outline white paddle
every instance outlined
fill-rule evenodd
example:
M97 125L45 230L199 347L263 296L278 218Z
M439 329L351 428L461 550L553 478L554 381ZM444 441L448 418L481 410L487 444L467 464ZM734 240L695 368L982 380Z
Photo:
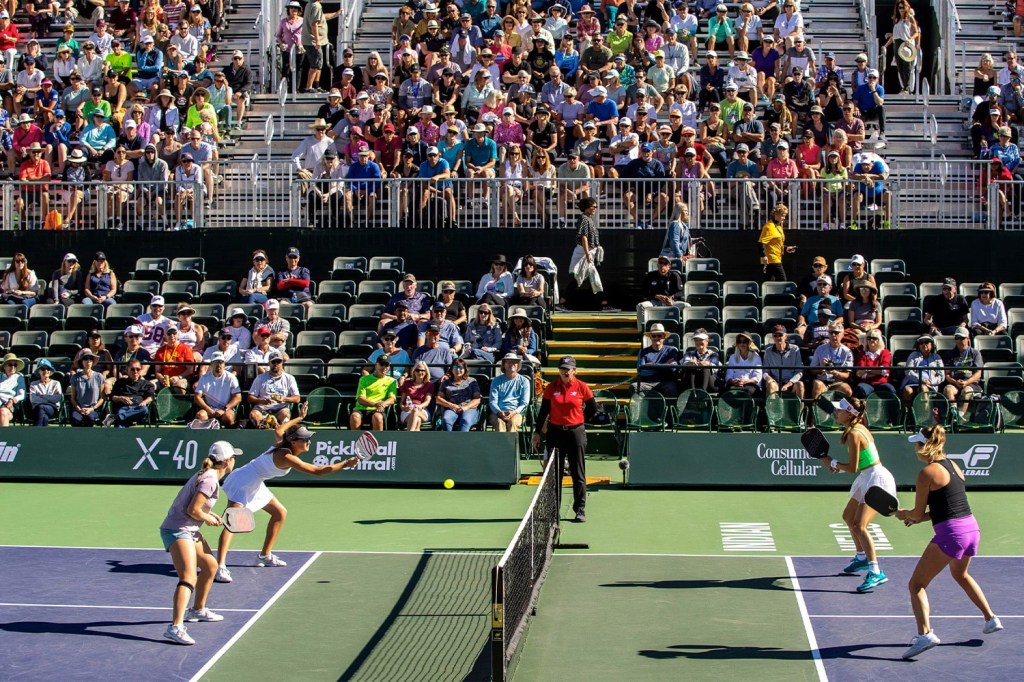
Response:
M224 526L230 533L247 533L255 530L255 521L252 511L245 507L230 507L225 510L221 518Z
M362 462L370 459L377 454L378 446L378 442L371 432L362 432L362 434L356 442L354 446L354 453Z

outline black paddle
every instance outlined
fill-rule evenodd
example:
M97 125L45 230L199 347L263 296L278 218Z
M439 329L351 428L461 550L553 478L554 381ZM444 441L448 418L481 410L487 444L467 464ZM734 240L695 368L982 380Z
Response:
M885 516L892 516L899 508L899 503L897 498L884 489L878 486L871 486L865 494L865 503L877 512Z
M822 432L817 427L813 427L806 430L801 437L801 443L810 456L819 459L824 459L828 457L829 449L829 445Z

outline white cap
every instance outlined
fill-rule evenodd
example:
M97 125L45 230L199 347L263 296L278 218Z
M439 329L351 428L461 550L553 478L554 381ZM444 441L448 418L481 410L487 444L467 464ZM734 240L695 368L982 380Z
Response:
M152 297L149 304L150 306L157 305L165 305L164 297L157 295Z
M692 338L695 339L699 339L708 340L709 338L708 334L707 334L703 332L699 332L694 334Z
M607 96L608 92L607 89L602 86L597 86L589 91L589 94L594 97L603 95Z
M867 263L863 255L855 254L851 259L851 264L859 264L863 265Z
M620 126L627 125L631 126L632 124L632 120L626 117L623 117L619 119L619 124Z
M269 299L264 306L266 310L275 309L279 309L280 305L279 301L275 299Z
M243 454L243 450L234 447L226 441L222 440L213 443L210 447L208 455L217 462L224 462L233 457Z
M76 257L74 253L68 253L64 255L63 261L72 261L77 262L77 255Z
M515 110L511 107L505 107L503 110L503 114L515 114Z
M225 362L226 358L223 352L219 351L215 351L211 356L210 361L211 363L218 362Z
M124 330L123 334L128 335L135 335L142 336L144 333L144 329L141 325L135 324L129 326Z
M239 307L236 307L231 309L229 317L230 318L237 316L248 317L245 311Z
M820 283L825 283L829 285L833 284L832 283L832 280L830 276L826 275L822 275L818 277L817 282Z
M920 429L918 432L908 438L908 441L912 443L928 443L928 438Z

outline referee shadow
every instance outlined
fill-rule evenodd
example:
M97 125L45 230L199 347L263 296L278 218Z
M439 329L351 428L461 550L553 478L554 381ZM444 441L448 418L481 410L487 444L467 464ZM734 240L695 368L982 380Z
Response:
M661 589L701 589L724 588L777 591L796 592L817 592L828 593L845 592L845 590L795 588L779 581L789 581L793 578L788 575L774 577L768 576L726 580L709 579L689 580L633 581L622 581L599 585L603 587L611 587L615 588L630 587ZM834 574L815 576L800 576L801 579L808 578L832 578Z
M638 655L651 659L666 660L681 658L700 660L763 660L786 661L813 660L811 650L787 649L775 647L735 646L712 644L676 644L663 649L646 649L637 651ZM901 656L903 650L908 646L904 643L872 643L843 646L825 647L818 650L820 658L824 660L842 659L904 662ZM983 645L983 641L979 639L972 639L962 642L944 643L939 647L979 647ZM861 652L874 649L895 650L892 656L866 654Z

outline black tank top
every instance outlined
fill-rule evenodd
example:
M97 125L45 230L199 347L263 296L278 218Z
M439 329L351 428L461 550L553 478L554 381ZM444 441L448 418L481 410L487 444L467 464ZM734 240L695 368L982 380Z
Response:
M928 507L933 525L954 518L962 518L972 514L967 498L964 480L957 473L951 462L945 458L937 462L950 474L950 482L943 487L929 492L928 497Z

